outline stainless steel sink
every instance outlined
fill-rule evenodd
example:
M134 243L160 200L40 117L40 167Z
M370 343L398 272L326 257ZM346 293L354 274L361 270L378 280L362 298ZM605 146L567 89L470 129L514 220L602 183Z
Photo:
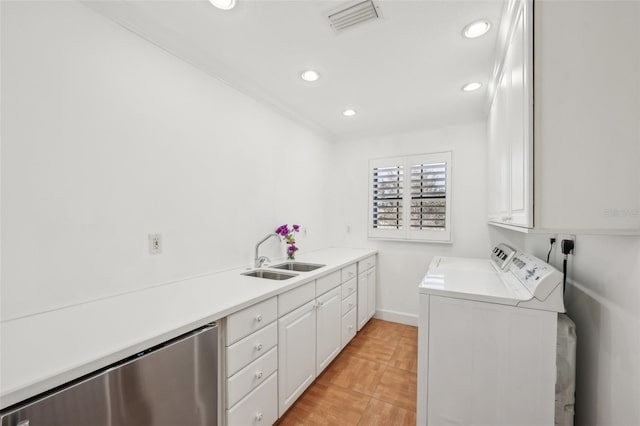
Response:
M280 269L301 272L307 272L315 270L327 265L319 264L306 263L302 262L288 261L289 262L282 263L277 265L269 266L269 268L276 269Z
M261 278L265 279L276 280L284 280L292 278L298 275L296 274L287 273L283 272L279 272L263 270L255 270L247 272L240 274L242 275Z

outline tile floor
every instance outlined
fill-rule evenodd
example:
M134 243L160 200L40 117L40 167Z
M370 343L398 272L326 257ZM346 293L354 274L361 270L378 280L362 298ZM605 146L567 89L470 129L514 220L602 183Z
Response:
M278 422L278 426L302 425L416 425L417 327L372 319L305 392Z

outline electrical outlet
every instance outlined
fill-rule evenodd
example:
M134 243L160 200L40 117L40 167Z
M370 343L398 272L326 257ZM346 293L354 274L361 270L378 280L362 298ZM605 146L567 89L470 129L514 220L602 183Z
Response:
M572 255L575 255L576 249L576 235L574 234L559 234L557 237L557 242L560 248L560 244L561 245L563 240L569 240L573 241L573 248L571 252Z
M161 254L162 252L162 239L161 234L149 234L148 237L149 253L152 254Z

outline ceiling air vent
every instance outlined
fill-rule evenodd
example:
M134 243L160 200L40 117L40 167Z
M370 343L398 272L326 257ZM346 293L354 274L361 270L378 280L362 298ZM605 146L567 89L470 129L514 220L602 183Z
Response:
M352 3L348 6L329 14L328 18L331 26L336 32L340 32L346 29L371 20L376 20L381 17L377 6L373 2L372 0L365 0Z

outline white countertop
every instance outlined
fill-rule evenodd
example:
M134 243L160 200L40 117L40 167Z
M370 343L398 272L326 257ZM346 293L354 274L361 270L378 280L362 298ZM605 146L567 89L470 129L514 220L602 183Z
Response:
M240 275L246 268L237 269L176 282L1 323L0 330L0 405L2 409L99 369L132 355L258 302L291 289L371 255L377 251L370 249L329 248L301 255L296 260L323 264L327 266L315 271L301 273L296 277L282 281L255 278Z

